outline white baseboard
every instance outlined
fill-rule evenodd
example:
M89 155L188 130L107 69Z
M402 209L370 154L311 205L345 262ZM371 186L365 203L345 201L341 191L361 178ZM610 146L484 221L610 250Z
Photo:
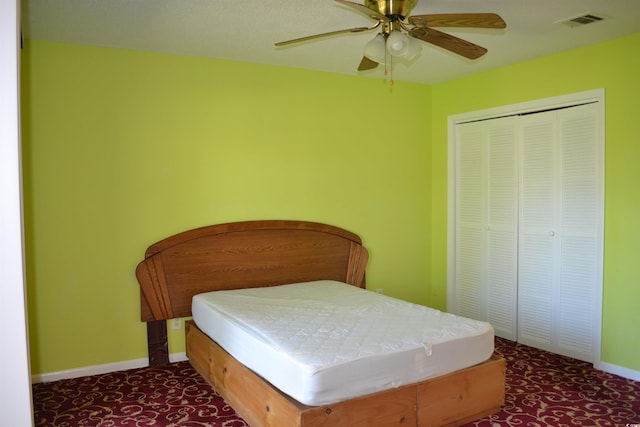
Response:
M640 381L640 372L631 369L608 363L601 361L593 365L595 368L603 371L629 379L637 381Z
M41 374L32 375L31 379L32 383L49 382L66 379L76 378L86 376L98 375L118 371L146 367L149 365L148 358L138 359L100 365L91 366L68 370ZM171 363L188 360L185 352L173 353L168 356Z
M169 359L171 363L173 363L183 361L187 361L188 359L185 351L180 353L174 353L169 355Z

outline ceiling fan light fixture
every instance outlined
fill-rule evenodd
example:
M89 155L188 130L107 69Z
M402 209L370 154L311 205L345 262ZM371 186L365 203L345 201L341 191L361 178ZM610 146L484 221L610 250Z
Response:
M364 4L348 0L334 0L343 5L349 7L373 20L376 23L368 27L358 27L322 33L274 43L277 47L345 33L358 33L379 28L381 33L364 45L364 53L357 71L371 70L383 63L386 75L388 69L392 69L393 62L397 60L404 61L410 65L419 54L423 42L437 46L468 59L474 60L484 55L488 49L447 33L436 30L431 27L453 27L499 29L506 28L506 24L500 16L494 13L440 13L408 16L418 0L364 0ZM580 21L603 19L589 13L587 17L581 17Z
M378 33L374 38L367 43L364 48L364 56L378 63L385 63L385 51L386 47L384 35Z
M396 30L391 32L387 38L387 44L386 42L387 49L391 55L396 56L404 56L409 51L410 45L410 40L408 36L399 31Z

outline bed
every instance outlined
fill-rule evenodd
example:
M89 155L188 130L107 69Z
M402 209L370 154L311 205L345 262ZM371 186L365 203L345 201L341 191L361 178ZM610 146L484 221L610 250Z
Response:
M416 426L460 425L496 412L504 402L505 360L494 355L464 362L463 367L448 367L443 374L419 380L407 379L378 388L372 378L382 371L381 365L370 364L363 371L374 385L364 392L357 390L341 395L343 387L335 387L336 380L328 377L314 383L318 389L329 383L330 394L308 398L303 387L297 400L281 391L278 376L273 377L271 382L259 375L259 365L274 366L283 344L270 354L265 348L238 353L232 346L236 336L263 334L233 330L211 339L209 328L221 328L227 315L227 305L217 314L202 310L204 306L221 304L219 299L245 302L267 293L280 292L279 299L291 298L294 303L288 305L298 318L308 310L300 297L311 295L310 304L316 299L326 306L340 305L336 302L321 301L324 296L346 291L337 301L348 301L354 295L354 304L345 304L347 316L343 321L353 323L353 312L359 310L358 298L393 301L365 290L365 270L369 255L358 236L341 228L319 223L300 221L268 220L213 225L179 233L151 245L135 271L140 284L142 321L147 322L150 365L168 364L166 319L194 316L194 320L186 321L186 351L191 363L250 425L275 427L409 425ZM430 344L402 355L408 365L415 364L433 351ZM486 329L468 333L486 348ZM466 357L467 344L460 344L449 354ZM287 381L295 383L298 373L282 364L279 373L294 372ZM345 379L354 369L342 366L340 373ZM198 305L197 301L210 295L212 299ZM251 362L246 353L261 355ZM253 325L252 314L246 322L232 322ZM463 325L467 330L478 325L472 323ZM430 314L449 318L448 313ZM211 317L209 327L203 318ZM394 362L396 366L403 366L404 362ZM289 322L283 315L281 321Z

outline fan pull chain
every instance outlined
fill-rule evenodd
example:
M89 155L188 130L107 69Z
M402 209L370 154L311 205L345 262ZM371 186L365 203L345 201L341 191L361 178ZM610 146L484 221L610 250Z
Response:
M388 54L385 54L385 68L384 72L385 80L386 82L388 80L391 87L394 85L393 70L393 56ZM387 69L387 64L389 64L389 66Z
M389 62L389 55L385 47L385 55L384 70L385 82L388 75L388 70L387 65ZM385 46L386 44L386 39L385 41Z

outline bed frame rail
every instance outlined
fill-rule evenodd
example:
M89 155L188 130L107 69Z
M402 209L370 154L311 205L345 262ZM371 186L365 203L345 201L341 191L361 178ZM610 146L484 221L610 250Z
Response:
M326 427L422 426L457 426L498 412L504 402L506 365L502 357L494 357L481 364L432 379L328 405L313 407L301 404L281 392L233 358L200 330L191 320L186 323L187 355L192 365L252 427Z

